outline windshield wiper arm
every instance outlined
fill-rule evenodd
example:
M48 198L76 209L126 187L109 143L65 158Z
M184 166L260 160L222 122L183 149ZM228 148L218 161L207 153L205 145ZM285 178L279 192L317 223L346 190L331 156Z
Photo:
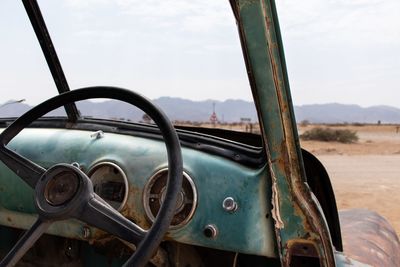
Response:
M62 68L55 49L52 42L51 38L42 15L38 4L36 0L22 0L23 3L34 30L43 52L57 88L60 94L66 92L70 91L70 89ZM64 106L69 120L74 122L80 117L80 113L75 104L76 103L71 103Z

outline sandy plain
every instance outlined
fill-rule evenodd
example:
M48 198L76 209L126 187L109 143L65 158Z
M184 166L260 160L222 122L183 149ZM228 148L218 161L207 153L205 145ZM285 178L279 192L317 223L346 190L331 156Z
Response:
M334 142L307 141L301 140L301 146L316 155L328 171L335 192L336 200L339 209L366 208L377 212L385 217L392 225L395 229L398 235L400 235L400 127L397 125L342 125L338 126L316 125L310 125L306 126L299 126L299 134L314 127L329 127L335 129L348 129L356 132L359 138L358 142L350 144L345 144Z

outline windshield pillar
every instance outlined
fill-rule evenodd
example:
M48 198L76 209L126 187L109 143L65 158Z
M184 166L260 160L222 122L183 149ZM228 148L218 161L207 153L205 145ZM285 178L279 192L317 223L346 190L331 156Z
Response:
M281 38L274 0L230 0L237 22L251 87L258 114L272 187L272 208L271 213L275 223L276 241L282 265L287 266L298 257L304 257L319 258L320 266L335 266L333 247L327 224L319 204L307 185L291 98ZM299 254L299 247L306 248L307 254Z
M45 23L38 4L36 0L22 0L24 6L32 25L47 62L49 68L59 93L59 94L64 93L70 91L70 89L58 57ZM73 122L80 118L80 114L74 102L64 106L66 112L69 120Z

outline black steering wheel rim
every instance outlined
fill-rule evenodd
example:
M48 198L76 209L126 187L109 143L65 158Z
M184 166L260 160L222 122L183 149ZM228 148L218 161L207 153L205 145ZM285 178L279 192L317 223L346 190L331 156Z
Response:
M57 108L73 102L90 99L103 98L118 100L134 105L142 110L151 117L159 128L166 145L169 171L168 173L167 192L166 196L154 223L138 246L136 251L125 264L127 266L144 266L154 253L168 229L175 212L175 207L178 195L181 188L182 180L183 167L181 151L179 140L176 131L166 115L148 99L136 93L123 88L104 86L97 86L78 89L56 96L38 105L27 112L16 120L0 134L0 159L8 166L6 154L9 150L5 147L15 136L34 121L51 111ZM20 177L32 187L36 185L37 181L29 180L29 172L40 171L40 167L33 166L31 169L23 170L16 174ZM26 160L17 154L17 160ZM15 172L17 171L10 168Z

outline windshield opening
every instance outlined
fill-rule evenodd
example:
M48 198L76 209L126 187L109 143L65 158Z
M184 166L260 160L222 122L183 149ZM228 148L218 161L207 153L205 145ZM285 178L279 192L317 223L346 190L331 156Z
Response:
M159 2L151 1L97 1L93 2L64 0L57 2L47 0L38 2L71 89L100 85L116 86L133 90L155 101L176 124L226 128L234 130L252 131L258 128L258 122L244 63L235 21L228 1L185 1L171 0ZM5 75L0 84L1 88L10 88L0 102L14 101L20 98L27 99L22 103L8 104L8 108L20 106L23 110L57 94L57 91L22 4L10 0L6 0L1 3L3 26L0 31L6 33L5 21L10 20L14 22L12 27L13 33L8 33L7 48L0 49L4 54L6 49L12 54L7 59L14 62L8 72L16 72L25 79L16 79L16 74L9 80ZM138 112L131 116L121 108L107 108L116 104L115 101L87 101L79 106L82 116L123 119L129 121L143 121L143 115ZM13 114L0 107L0 117L19 116L22 112ZM12 9L16 15L12 19L6 11ZM60 111L53 114L59 115L66 112ZM10 49L13 44L18 49ZM19 65L23 65L24 69L18 69ZM118 110L122 113L114 114ZM111 109L113 114L108 114Z

